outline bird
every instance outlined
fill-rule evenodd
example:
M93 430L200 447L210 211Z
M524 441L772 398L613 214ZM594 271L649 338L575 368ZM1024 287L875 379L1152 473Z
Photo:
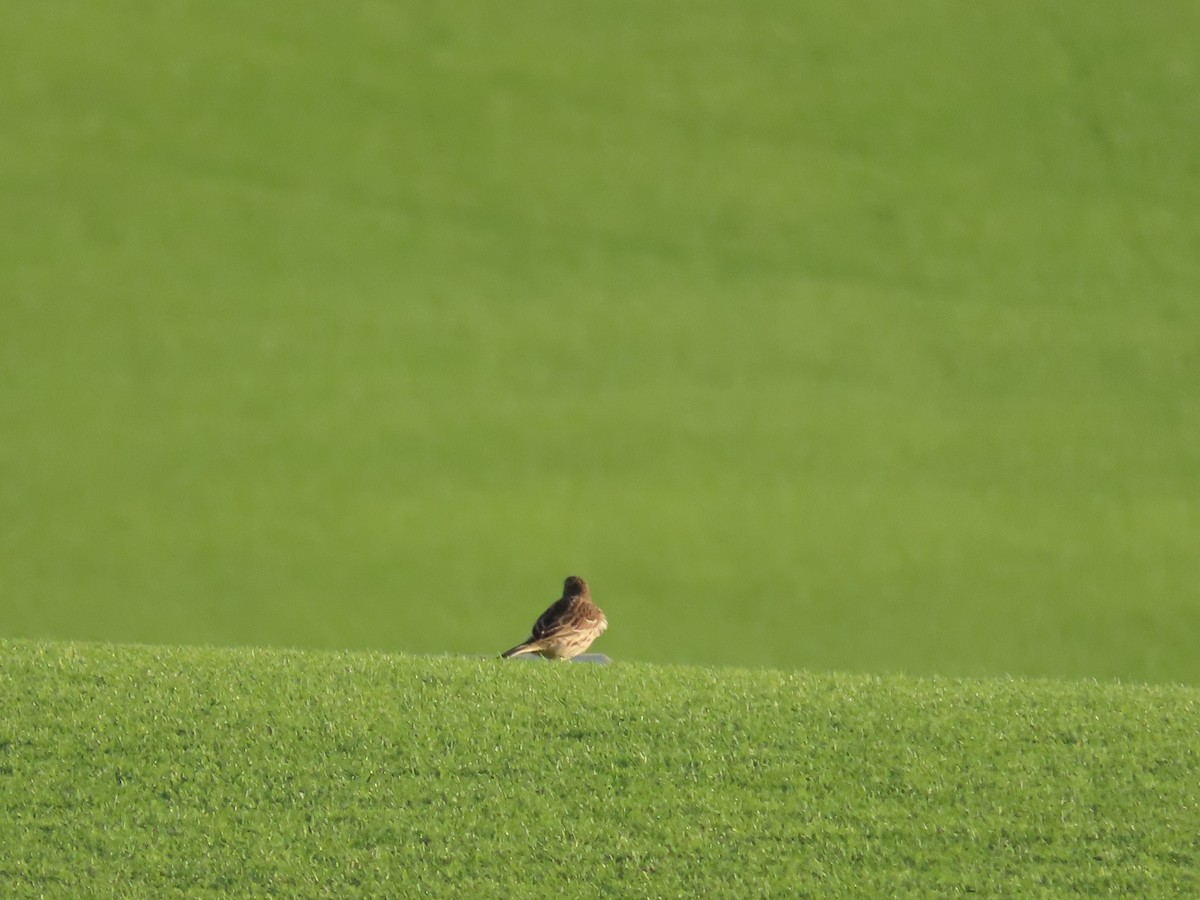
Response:
M582 577L570 576L565 579L562 596L547 608L534 624L530 638L501 654L501 659L531 653L550 659L569 660L582 653L606 630L608 623L605 614L592 601L588 585Z

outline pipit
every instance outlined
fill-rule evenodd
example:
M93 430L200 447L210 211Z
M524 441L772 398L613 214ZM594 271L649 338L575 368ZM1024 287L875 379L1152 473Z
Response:
M588 586L582 577L570 576L565 580L562 597L555 601L535 622L529 639L501 654L502 658L532 653L551 659L568 660L584 652L607 628L607 620L603 612L592 602Z

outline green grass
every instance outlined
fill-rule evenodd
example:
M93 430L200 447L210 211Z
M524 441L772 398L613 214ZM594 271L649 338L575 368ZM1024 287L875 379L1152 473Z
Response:
M623 664L606 667L373 654L197 649L10 641L0 645L0 892L9 897L102 895L127 896L406 896L421 893L462 896L862 896L1015 895L1195 896L1200 889L1200 693L1195 688L1088 682L925 679Z
M0 8L0 582L5 636L482 653L513 643L570 572L589 577L613 624L604 649L621 659L887 672L1115 677L1200 683L1200 392L1200 178L1196 4L1112 4L815 3L603 0L583 11L546 0L345 3L15 0Z

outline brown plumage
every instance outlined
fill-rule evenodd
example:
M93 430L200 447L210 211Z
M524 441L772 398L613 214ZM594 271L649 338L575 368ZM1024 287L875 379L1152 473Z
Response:
M535 652L546 658L568 660L584 652L607 628L607 620L603 612L592 602L589 589L583 578L571 576L565 580L562 597L554 602L538 619L534 625L529 639L501 654L502 658Z

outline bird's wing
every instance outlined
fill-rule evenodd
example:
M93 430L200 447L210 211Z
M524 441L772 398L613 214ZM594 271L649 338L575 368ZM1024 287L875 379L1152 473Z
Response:
M532 639L538 640L559 629L567 621L571 618L571 598L564 596L552 604L538 619L532 628Z

